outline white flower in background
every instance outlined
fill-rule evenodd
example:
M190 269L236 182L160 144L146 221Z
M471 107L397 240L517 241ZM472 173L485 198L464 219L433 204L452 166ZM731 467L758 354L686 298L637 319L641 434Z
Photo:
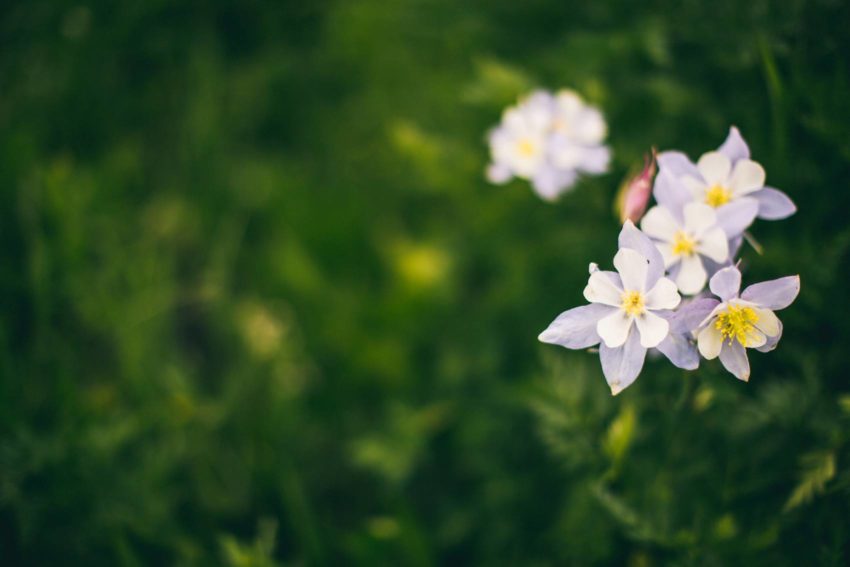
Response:
M557 169L576 170L584 173L599 174L606 171L610 157L610 150L602 145L607 134L607 126L601 112L596 108L586 105L578 94L569 90L560 90L555 97L551 139L551 160Z
M504 112L501 125L490 134L490 143L493 163L488 170L488 177L492 182L499 183L506 182L513 176L525 179L532 179L546 162L546 145L551 119L551 106L548 96L538 93L530 97L518 106L508 108Z
M602 144L607 133L607 127L600 111L584 103L577 93L563 89L554 95L546 91L536 91L516 105L505 110L501 124L489 134L492 161L487 170L487 178L495 184L505 183L514 177L530 180L533 188L543 199L552 200L571 187L582 173L598 174L606 171L610 157L610 150Z
M642 231L654 240L664 260L665 267L683 294L692 295L702 291L709 275L705 263L706 258L719 264L727 261L729 257L729 246L726 233L718 224L717 216L713 208L705 204L692 202L683 206L680 214L663 206L656 206L649 210L643 218L641 224Z
M681 182L690 199L709 205L717 209L718 217L722 219L737 209L752 207L756 210L759 218L770 220L784 219L796 212L796 206L783 192L765 185L766 175L762 165L750 159L750 150L737 128L731 127L727 138L718 150L703 154L695 166L684 153L673 151L663 152L658 157L659 171L668 172Z

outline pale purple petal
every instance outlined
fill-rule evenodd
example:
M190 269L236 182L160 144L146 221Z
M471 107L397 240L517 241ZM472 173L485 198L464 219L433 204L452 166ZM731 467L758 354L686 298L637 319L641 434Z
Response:
M596 331L597 322L605 316L613 312L616 308L600 304L591 304L571 309L560 314L537 338L542 342L559 345L572 349L584 349L598 344L601 340Z
M619 235L618 242L619 248L628 248L636 251L646 258L649 262L645 289L650 291L664 274L664 261L657 247L648 236L641 231L630 221L626 221Z
M732 256L726 261L721 263L715 262L707 257L703 257L703 265L705 269L709 279L720 270L724 268L732 265Z
M582 153L582 161L577 168L583 172L593 174L601 174L607 171L610 160L610 149L605 146L586 147Z
M643 367L647 349L640 345L640 339L638 330L633 326L626 341L622 346L614 348L607 347L604 342L600 343L600 358L604 374L614 396L634 382Z
M729 240L739 235L751 225L759 211L759 203L756 199L749 197L742 197L726 204L716 209L718 225L724 230Z
M667 151L660 153L657 157L657 162L660 170L666 170L677 178L685 176L690 176L699 179L703 179L695 165L684 153L675 151Z
M750 194L749 196L756 199L759 204L758 217L767 220L779 220L784 219L792 215L797 211L797 207L793 202L786 194L779 190L771 187L764 187L764 188Z
M772 337L768 336L765 344L759 347L756 347L756 350L763 352L769 352L775 349L782 335L783 327L781 321L778 321L779 325L779 333Z
M532 180L532 185L536 193L545 200L551 201L555 199L562 193L571 187L575 182L577 175L574 171L568 171L560 170L548 165L540 168L534 176Z
M667 270L667 277L675 282L677 281L679 272L681 271L681 262L676 261L676 263L670 266Z
M724 367L737 378L743 381L748 381L750 374L750 368L746 350L739 342L733 341L732 343L726 342L723 343L719 356L721 362Z
M512 177L512 171L507 165L500 163L494 163L487 166L486 175L489 182L496 184L503 184L508 182Z
M720 270L711 278L709 285L711 292L725 302L732 298L736 298L740 290L741 280L741 273L736 267L732 266Z
M711 298L698 298L682 305L673 315L670 319L671 327L671 332L678 333L685 333L695 331L711 312L720 302L717 299Z
M743 235L739 235L729 240L729 262L730 264L738 254L743 243Z
M687 370L694 370L698 368L699 364L699 354L693 341L688 339L686 335L677 333L670 333L656 348L670 360L670 362L679 368Z
M669 210L680 223L684 223L683 212L683 207L694 200L689 190L670 172L662 168L656 178L654 186L653 194L658 204Z
M788 307L794 300L797 296L800 290L800 280L799 276L789 276L748 286L741 294L741 299L748 301L760 306L773 310L779 310Z
M726 139L723 144L719 147L717 151L727 156L733 163L740 159L750 159L750 151L748 146L742 137L738 129L734 126L732 126Z

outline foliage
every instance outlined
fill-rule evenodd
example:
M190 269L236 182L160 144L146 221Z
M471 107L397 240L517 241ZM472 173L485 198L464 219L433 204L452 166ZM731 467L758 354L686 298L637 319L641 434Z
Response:
M35 0L0 6L0 302L0 555L8 565L539 564L847 564L850 533L850 455L847 364L850 263L850 176L850 35L850 5L836 0L584 2L450 0L178 3L170 1L69 3ZM744 250L746 282L800 272L802 295L783 315L784 337L775 353L753 356L750 384L739 383L712 362L692 377L649 358L639 381L612 399L593 355L541 346L535 338L557 312L578 303L588 273L578 267L613 256L618 223L611 210L618 183L651 147L684 149L693 157L718 145L732 123L740 128L773 184L796 200L800 213L781 223L758 222L753 235L766 246L762 258ZM488 158L483 136L505 106L533 85L574 88L606 112L614 158L611 174L583 181L556 204L543 203L521 181L493 188L482 177Z

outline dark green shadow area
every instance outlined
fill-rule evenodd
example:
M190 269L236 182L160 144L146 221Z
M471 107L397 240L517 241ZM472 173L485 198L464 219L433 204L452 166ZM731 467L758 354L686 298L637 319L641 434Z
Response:
M0 565L845 565L850 559L850 251L850 4L839 0L579 2L531 0L324 0L292 2L69 2L34 0L0 6ZM611 208L618 183L651 146L682 149L694 158L718 146L732 123L741 129L772 185L787 191L800 211L786 222L759 222L751 230L766 252L743 251L745 283L800 273L803 292L781 316L786 331L776 352L751 355L752 379L743 385L714 362L687 376L660 359L649 359L639 380L616 399L610 396L595 355L539 344L536 337L560 311L580 304L591 260L610 268L619 226ZM610 174L586 179L556 204L542 202L520 181L496 188L485 183L486 135L506 105L534 86L573 88L606 112L614 158Z

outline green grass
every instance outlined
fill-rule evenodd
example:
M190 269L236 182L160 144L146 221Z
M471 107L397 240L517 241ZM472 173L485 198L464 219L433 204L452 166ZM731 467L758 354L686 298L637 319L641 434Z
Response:
M379 564L844 565L850 554L850 455L847 357L850 303L850 135L850 7L840 1L602 2L377 0L264 3L69 3L38 1L4 3L0 17L0 558L8 565L299 565ZM612 399L594 355L539 344L536 335L561 311L579 304L590 261L609 267L619 228L611 207L619 181L652 145L697 156L721 143L731 123L740 127L769 180L796 200L800 212L786 222L759 222L752 230L766 252L744 251L745 283L801 273L802 294L781 316L786 332L776 352L753 355L750 384L739 383L714 362L689 375L660 360L650 360L636 384ZM484 137L505 106L534 86L575 88L607 113L614 156L611 173L585 181L555 205L542 202L521 182L493 188L482 177L488 157Z

